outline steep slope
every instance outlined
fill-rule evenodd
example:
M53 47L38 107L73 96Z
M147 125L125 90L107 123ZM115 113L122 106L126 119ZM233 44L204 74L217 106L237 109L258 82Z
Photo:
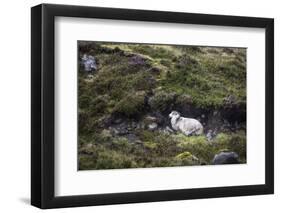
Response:
M211 164L212 159L219 151L233 151L237 152L242 163L246 161L246 49L240 48L223 48L184 46L129 44L86 42L79 41L79 48L79 123L79 169L97 169L188 165ZM172 130L168 114L173 110L177 110L182 116L198 119L204 126L204 136L192 136L188 137ZM85 71L81 58L86 54L95 57L97 68L90 74Z

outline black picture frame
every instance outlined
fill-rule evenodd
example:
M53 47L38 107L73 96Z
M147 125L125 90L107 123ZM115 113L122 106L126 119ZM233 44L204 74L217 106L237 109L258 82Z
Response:
M148 202L176 200L204 198L216 198L220 197L270 194L274 193L274 20L269 18L245 17L201 14L139 10L106 8L98 7L74 6L42 4L31 8L31 98L31 163L31 204L42 209L51 208L70 207L114 204ZM121 193L63 196L57 197L54 194L55 185L54 156L55 111L54 58L55 45L54 47L54 21L57 16L69 17L92 18L154 22L209 25L247 27L254 28L264 28L266 33L265 63L266 109L265 163L265 184L260 185L230 186L209 188L187 189L168 190Z

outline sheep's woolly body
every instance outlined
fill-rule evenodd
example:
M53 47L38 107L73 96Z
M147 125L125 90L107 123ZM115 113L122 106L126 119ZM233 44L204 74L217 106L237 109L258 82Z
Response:
M201 123L198 120L190 118L180 117L180 115L178 112L174 111L170 113L171 121L172 128L177 131L181 131L184 134L188 136L191 135L198 135L203 134L203 127Z

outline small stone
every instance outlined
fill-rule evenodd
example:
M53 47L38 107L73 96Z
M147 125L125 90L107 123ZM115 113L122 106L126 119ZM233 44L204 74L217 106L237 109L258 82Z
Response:
M158 119L156 117L152 116L146 116L144 120L147 122L154 122Z
M130 134L126 135L126 137L130 143L134 143L137 139L136 135L134 134Z
M121 125L115 127L111 127L110 130L111 134L114 135L124 135L128 134L129 131L128 130L126 126L121 124Z
M130 126L131 126L132 130L133 129L137 128L137 123L136 122L132 122Z
M114 121L115 124L119 124L123 121L121 120L123 119L119 118L115 120Z
M95 77L91 74L88 74L87 77L89 80L93 79Z
M156 130L158 126L157 123L152 123L148 125L148 129L152 131Z
M92 143L88 143L86 146L87 149L91 149L93 146L93 144Z
M213 137L212 136L212 130L208 130L208 131L206 135L207 140L210 141L211 141Z
M174 131L168 126L166 126L165 131L166 129L167 133L173 133Z

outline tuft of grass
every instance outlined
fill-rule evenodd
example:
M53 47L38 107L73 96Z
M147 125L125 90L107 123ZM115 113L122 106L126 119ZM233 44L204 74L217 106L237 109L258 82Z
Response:
M187 151L184 152L179 154L175 156L173 160L173 164L175 164L177 166L183 166L198 165L200 163L197 157L196 157L189 152Z
M176 156L175 158L178 159L192 159L193 155L189 152L188 151L181 153Z
M155 91L154 95L150 98L149 103L151 107L153 110L157 110L163 112L172 108L175 102L176 98L176 93L170 92L172 93L169 93L161 90L159 91Z
M141 92L137 92L134 94L130 94L128 95L116 104L114 109L112 110L116 113L124 114L125 115L129 117L141 115L144 110L145 104L145 92L143 91L139 91Z
M173 57L173 53L167 49L160 46L152 45L140 45L136 44L131 46L132 51L143 54L143 55L147 55L152 58L161 58L159 59L166 58L171 58Z

